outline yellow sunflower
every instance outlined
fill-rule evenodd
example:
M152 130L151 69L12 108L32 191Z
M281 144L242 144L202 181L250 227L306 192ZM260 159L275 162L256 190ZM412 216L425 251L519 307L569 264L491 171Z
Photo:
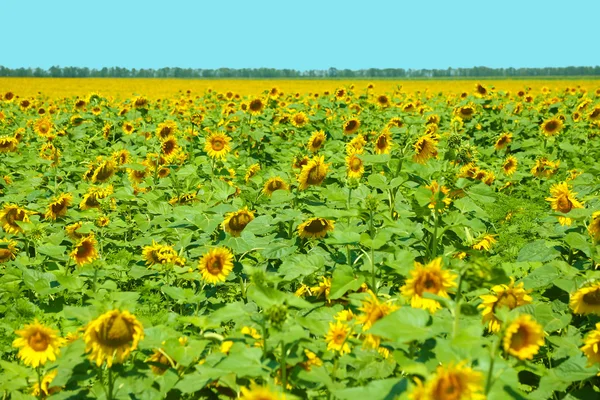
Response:
M258 98L251 100L249 104L248 105L248 110L249 110L251 114L257 115L261 113L265 106L262 100Z
M146 261L146 265L150 266L160 264L160 265L167 264L175 264L181 266L185 265L185 259L179 257L177 252L172 248L174 247L168 245L164 245L157 243L153 240L152 245L144 247L142 253L142 258Z
M481 84L479 83L478 82L475 86L475 95L479 97L483 97L485 96L489 93L487 88Z
M247 207L244 208L238 211L227 214L223 223L222 224L223 229L233 237L239 237L241 233L248 223L255 219L253 211L249 211Z
M85 352L89 354L90 361L95 362L97 366L100 366L106 361L109 368L115 363L123 363L130 353L137 348L139 341L143 339L144 335L144 328L134 315L126 311L122 311L115 309L102 315L88 324L84 333L84 339L86 346Z
M513 136L512 133L504 133L498 138L494 146L496 150L501 150L507 147L512 141Z
M96 248L97 242L92 233L82 239L78 242L73 250L70 254L70 256L76 263L79 266L90 263L100 257Z
M384 94L377 96L376 100L376 104L383 108L389 107L391 104L390 100L388 96Z
M54 198L52 202L48 205L47 210L45 214L45 218L49 220L55 220L59 217L64 217L67 212L67 208L72 204L73 197L70 193L66 193Z
M229 143L232 139L230 137L222 133L212 133L206 138L206 142L204 148L207 153L209 157L217 159L224 159L231 150Z
M174 136L177 132L177 126L176 122L171 120L167 120L159 124L158 125L155 132L157 136L160 140L164 140L170 136Z
M359 309L362 313L357 316L357 322L363 325L362 331L370 329L373 324L382 318L399 308L399 307L389 302L380 302L375 294L370 289L368 292L369 297L362 301L361 307ZM350 316L350 321L352 318L352 313L350 312L346 317Z
M362 159L355 154L350 154L345 158L346 162L347 170L347 177L352 178L360 179L364 173L365 169L364 170L364 165Z
M155 375L163 375L169 368L176 367L176 363L171 357L167 355L163 349L154 349L153 354L144 361L150 364L150 368Z
M420 379L415 377L414 380L415 385L408 394L408 396L409 400L428 400L426 388L423 383Z
M364 145L366 144L366 140L362 134L357 134L351 141L346 144L346 151L348 155L355 154L362 154L364 151Z
M19 349L18 356L24 363L25 365L35 367L42 366L48 361L55 361L57 356L60 352L60 347L64 345L64 339L58 337L58 331L39 323L36 318L33 323L24 326L23 329L15 331L15 335L21 336L13 341L12 346Z
M351 330L349 326L340 322L334 323L330 322L328 332L325 338L327 345L327 350L337 351L342 355L346 353L350 353L350 347L348 341L351 335Z
M213 284L220 282L224 282L233 269L233 254L226 248L220 247L218 248L214 248L204 254L199 262L199 268L203 278L207 282Z
M161 153L168 157L176 153L179 148L179 146L176 138L174 137L169 137L167 138L161 142Z
M548 178L556 173L560 165L560 160L551 161L544 157L540 157L542 158L537 159L534 166L532 167L531 172L534 176L538 177L543 177Z
M490 294L478 296L484 301L477 307L482 309L483 322L488 324L488 330L494 333L500 331L500 322L496 317L495 312L497 308L506 307L510 310L523 305L531 304L532 298L529 294L530 291L526 291L523 287L523 283L519 283L518 285L514 286L514 280L511 279L510 285L503 284L494 286L490 290Z
M63 389L58 386L54 386L50 387L50 385L56 377L58 373L58 369L53 369L53 370L44 375L41 381L41 390L39 382L35 383L32 389L32 395L38 397L44 398L51 395L61 391Z
M0 239L0 264L7 262L11 260L14 260L17 253L18 252L17 247L17 242L13 240L4 239Z
M584 353L588 360L588 367L600 362L600 323L595 324L595 330L590 331L586 336L584 340L584 345L581 349L583 353Z
M503 347L505 352L521 360L532 359L534 355L538 353L540 347L544 345L544 332L542 326L538 323L528 314L523 314L513 321L506 329L503 339Z
M123 123L122 128L124 132L124 133L128 135L133 133L135 129L134 125L131 122L127 121Z
M512 176L516 170L517 169L518 161L515 156L511 156L507 157L502 166L503 173L507 176Z
M452 202L452 198L448 197L450 190L445 186L440 186L436 180L433 180L430 185L426 185L426 188L430 190L432 194L428 208L439 211L442 211L448 207Z
M68 236L73 240L79 240L84 236L80 233L76 231L82 227L82 222L77 222L72 224L65 226L65 230Z
M576 199L577 193L570 190L568 182L560 182L562 183L554 184L550 189L551 197L546 198L546 201L550 201L552 210L566 214L572 210L578 208L583 208L583 204ZM572 221L570 218L561 216L560 215L559 220L560 225L571 225Z
M472 246L473 249L478 250L489 251L494 243L498 242L495 238L496 235L488 234L484 234L481 238L477 239L475 243Z
M111 157L114 161L120 165L128 164L131 160L131 155L129 151L125 149L117 151L116 151L112 153Z
M304 112L298 112L291 117L291 121L292 125L299 128L304 126L309 122L308 118Z
M475 107L472 105L468 105L460 107L459 107L454 110L455 115L464 121L470 120L475 115L476 111Z
M587 229L595 244L596 243L600 241L600 211L597 211L592 214L592 218L590 224L589 224Z
M265 183L261 192L270 197L274 191L281 190L289 190L289 186L281 177L277 176L268 179Z
M174 205L180 205L189 204L194 202L198 200L197 197L196 193L192 192L193 193L185 193L174 197L169 200L169 204Z
M307 164L303 166L300 174L298 178L299 185L299 189L303 190L311 186L317 186L321 184L325 178L329 167L329 164L324 163L324 156L314 156Z
M301 238L324 238L327 234L328 231L334 231L334 221L323 218L312 218L307 221L303 223L298 226L298 233Z
M32 212L25 209L21 208L14 204L4 204L3 208L0 212L0 224L4 231L10 234L15 234L23 232L23 229L16 222L30 222L29 216Z
M557 118L552 118L545 121L541 124L541 133L545 136L554 136L559 133L562 130L563 126L563 122L561 119Z
M258 173L261 169L260 165L257 163L256 163L252 165L248 167L248 168L245 175L245 182L248 183L248 181Z
M285 398L282 394L275 392L271 391L268 387L258 385L253 382L249 388L243 387L241 389L241 395L239 400L281 400Z
M418 163L424 164L431 158L436 158L438 154L438 148L437 150L438 141L437 136L425 135L418 139L414 146L415 155L413 156L413 160Z
M376 154L389 154L392 146L391 135L389 131L385 130L376 138L374 145L374 149Z
M401 289L401 294L410 299L412 307L426 309L433 313L442 308L440 304L437 300L423 298L423 292L431 293L443 297L449 298L448 292L456 287L456 281L457 275L449 271L442 269L442 260L439 256L425 266L418 262L415 262L414 269L410 272L411 278L407 280L405 284Z
M44 117L37 120L34 125L34 131L39 135L43 137L50 138L52 138L53 123L51 121L48 117Z
M593 283L580 288L574 293L571 296L569 304L572 311L577 314L593 314L600 315L600 283Z
M481 373L477 372L466 366L466 361L455 364L451 363L445 366L443 365L438 366L436 372L426 385L426 394L425 399L446 400L483 400L487 397L483 393L483 377Z
M328 302L330 302L329 297L331 289L331 278L326 278L328 277L323 276L321 281L318 285L311 288L310 288L309 292L312 292L313 295L318 298L324 295Z
M343 125L343 130L344 134L349 135L354 133L357 132L360 127L361 124L359 120L355 118L353 118L346 121Z
M321 147L325 141L326 137L324 131L321 130L313 132L308 142L308 150L313 153L317 152Z
M588 118L593 121L598 120L600 119L600 105L598 106L597 106L588 114Z
M18 146L19 142L17 139L12 136L8 136L4 135L0 137L0 153L5 153L12 152L16 151Z

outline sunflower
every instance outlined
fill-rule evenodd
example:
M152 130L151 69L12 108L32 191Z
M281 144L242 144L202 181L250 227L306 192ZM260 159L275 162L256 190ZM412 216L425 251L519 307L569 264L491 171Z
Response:
M354 133L357 132L360 127L361 124L359 120L355 118L353 118L346 121L343 125L343 133L349 135Z
M268 179L263 186L262 193L270 197L274 191L281 190L289 190L289 186L281 177L277 176Z
M590 224L589 224L587 229L595 244L596 243L600 241L600 211L597 211L592 214L592 218Z
M12 136L8 136L4 135L0 137L0 153L4 153L13 152L17 149L19 142L17 139Z
M91 181L94 183L103 183L110 179L114 174L116 172L117 166L115 161L111 159L107 160L104 160L94 171L91 177Z
M488 89L481 84L479 83L478 82L475 86L475 95L479 97L483 97L487 95L488 93Z
M563 127L563 122L561 119L557 118L552 118L545 121L541 124L541 133L545 136L549 136L547 137L553 136L559 133Z
M49 220L55 220L59 217L63 217L66 215L68 206L72 204L73 197L70 193L66 193L54 198L52 202L48 205L47 210L45 214L45 218Z
M440 186L437 181L433 180L430 185L427 185L426 188L430 190L432 193L428 207L433 210L442 211L448 207L452 203L452 199L448 195L451 191L445 186Z
M135 129L134 125L131 122L127 121L123 123L122 128L124 132L124 133L128 135L133 133Z
M82 239L78 242L73 250L70 254L70 256L76 263L79 266L90 263L95 260L99 258L98 252L96 249L97 242L92 233Z
M86 346L85 352L89 354L89 359L99 367L106 361L109 368L115 363L123 363L130 353L137 348L139 341L143 339L144 335L144 328L134 315L126 311L122 311L115 309L102 315L88 324L84 333L84 339Z
M25 365L35 367L42 366L48 361L55 361L57 356L60 352L60 347L64 345L64 339L58 337L58 331L39 323L36 318L32 324L25 325L23 329L15 331L15 335L21 336L13 341L12 346L19 349L18 356L24 363Z
M470 120L475 114L476 111L474 106L472 105L468 105L460 107L459 107L454 110L455 115L464 121Z
M51 161L53 161L52 166L54 166L58 164L61 155L61 151L50 142L43 144L40 150L39 154L40 158Z
M521 360L532 359L534 355L538 353L540 347L544 345L544 332L542 326L538 323L528 314L523 314L513 321L506 329L503 339L503 347L505 352Z
M448 271L442 269L442 260L439 256L425 266L418 262L415 262L414 269L410 272L411 278L407 280L401 290L402 295L410 299L412 307L426 309L433 313L442 307L437 300L422 298L424 292L431 293L442 297L449 298L448 291L456 287L456 281L457 275Z
M100 187L96 186L91 186L83 197L82 201L80 202L79 207L82 210L87 210L93 208L100 208L100 202L98 201L107 197L113 193L113 188L111 184L105 188Z
M310 289L310 293L311 291L314 295L314 296L318 298L322 295L326 298L329 303L329 297L331 289L331 278L326 278L328 277L323 276L321 281L318 285L311 288Z
M512 133L503 133L497 140L494 146L496 150L501 150L507 147L512 141L513 136Z
M308 150L313 153L317 152L321 147L325 141L326 139L325 133L321 130L313 132L308 142Z
M364 165L362 159L355 154L350 154L345 158L346 162L347 170L347 177L352 178L360 179L364 173L365 169L364 170Z
M192 192L193 193L185 193L178 196L176 196L169 200L169 204L174 205L180 205L192 203L198 200L197 197L196 193Z
M325 338L327 345L327 350L337 351L342 355L346 353L350 353L350 347L347 342L351 334L351 330L349 326L340 322L334 323L330 322L328 332Z
M555 184L550 188L551 197L546 198L546 201L550 201L552 210L566 214L572 210L578 208L583 208L583 204L576 199L576 192L572 192L569 188L568 183L562 181L561 183ZM560 216L558 221L562 225L570 225L572 222L571 218Z
M179 147L177 140L175 137L170 137L161 142L161 150L164 155L167 156L173 155L178 149Z
M592 366L593 364L600 363L600 323L595 324L595 330L593 330L587 334L584 340L584 345L581 349L583 353L584 353L588 360L588 367Z
M424 400L428 399L427 394L426 388L423 384L423 383L420 379L415 377L414 380L415 385L408 394L408 399L411 400Z
M245 182L248 183L250 179L256 175L261 169L260 165L257 163L250 165L247 170L245 176Z
M149 103L148 99L142 96L139 96L135 98L133 102L133 106L137 109L143 109L148 107Z
M327 234L328 231L334 231L334 221L323 218L312 218L305 222L304 222L298 226L298 233L301 238L324 238Z
M37 120L34 125L34 131L40 136L48 138L52 138L52 135L53 125L50 119L46 117L44 117Z
M18 222L29 222L29 215L33 213L25 209L21 208L14 204L4 204L3 208L0 212L0 225L6 233L13 234L22 233L23 229L18 225Z
M95 222L96 226L101 227L105 227L109 225L110 224L110 220L109 217L105 216L99 216L96 220Z
M56 377L58 373L58 369L54 369L48 373L44 375L41 381L41 391L40 388L40 383L38 382L35 383L32 389L32 395L38 397L44 398L51 395L61 391L63 389L59 386L54 386L50 387L50 385Z
M253 211L249 211L247 207L245 208L235 212L229 213L225 216L225 220L222 224L223 229L233 237L239 237L248 223L255 219Z
M226 248L220 247L218 248L214 248L203 255L199 262L199 268L203 279L208 283L214 284L220 282L224 282L233 269L233 254Z
M515 156L511 156L507 157L502 166L503 173L507 176L512 176L516 170L517 168L518 162Z
M588 118L593 121L598 120L600 119L600 105L598 106L597 106L588 114Z
M308 118L304 112L298 112L291 117L291 121L292 125L299 128L304 126L309 122Z
M504 284L493 286L490 290L490 294L478 296L484 301L477 307L482 309L483 322L488 324L488 330L494 333L500 331L500 323L495 314L497 308L506 307L510 310L523 305L531 304L532 298L529 294L530 291L526 291L523 287L523 282L515 286L512 278L509 285Z
M307 188L312 185L317 186L321 184L325 178L330 164L324 164L324 156L315 156L304 166L303 166L300 174L298 178L299 185L299 189L303 190Z
M496 235L488 234L484 234L481 238L477 239L477 240L472 246L473 249L478 250L489 251L494 243L498 242L495 238Z
M436 158L438 154L437 143L438 145L438 140L436 136L424 135L418 139L414 146L415 155L413 157L414 161L421 164L425 164L431 157Z
M362 313L357 316L357 323L362 324L363 326L362 330L365 331L369 329L376 322L399 308L399 307L388 302L381 303L373 292L369 289L368 293L368 297L362 301L362 305L359 309ZM352 313L350 312L350 317L352 317Z
M232 139L230 137L222 133L211 133L206 139L204 149L211 158L224 159L231 150L229 143Z
M483 400L487 397L483 393L483 377L481 373L477 372L466 366L466 362L464 361L457 364L451 363L445 366L443 365L438 366L436 372L426 385L426 394L425 399L446 400Z
M153 354L144 361L150 364L150 368L154 374L159 375L163 375L168 369L172 367L176 367L176 363L171 357L167 355L163 349L154 349Z
M392 146L391 139L391 135L388 130L384 130L376 139L374 145L374 149L376 154L389 154Z
M243 387L241 389L241 396L238 400L280 400L286 397L276 392L271 391L268 387L258 385L253 382L249 388Z
M177 133L177 126L176 122L171 120L167 120L159 124L158 125L155 132L158 138L161 140L167 139L168 137L173 136Z
M248 110L249 110L251 114L256 115L260 114L264 108L264 104L262 100L258 98L251 100L249 104L248 105Z
M600 315L600 283L594 283L580 288L574 293L571 296L569 304L573 312L577 314L593 314Z
M185 259L178 256L178 253L171 246L167 245L163 245L156 243L153 239L152 245L144 247L142 251L142 258L146 261L146 265L150 266L158 264L173 264L181 266L185 265Z
M539 178L542 177L548 178L556 173L560 165L560 160L551 161L544 157L540 157L542 158L537 159L534 166L532 167L531 172L533 175Z
M309 161L310 161L308 157L306 156L298 155L294 157L292 165L292 168L297 169L301 169L306 165L308 165Z
M13 240L0 239L0 264L10 261L10 260L14 260L17 253L18 252L17 247L17 242Z
M391 103L389 98L387 95L383 94L376 97L376 104L383 108L388 107L389 107Z

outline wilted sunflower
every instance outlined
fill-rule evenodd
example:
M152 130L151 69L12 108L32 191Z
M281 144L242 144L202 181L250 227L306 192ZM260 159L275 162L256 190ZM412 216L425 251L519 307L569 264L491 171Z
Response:
M206 139L204 149L211 158L224 159L231 150L229 143L232 139L230 137L222 133L211 133Z
M325 141L326 139L325 133L321 130L313 132L308 142L308 150L313 153L317 152L321 147Z
M12 136L8 136L4 135L0 137L0 153L5 153L12 152L16 151L19 143L19 141Z
M478 250L489 251L494 243L498 242L495 238L496 235L488 234L484 234L481 238L477 239L475 243L472 246L473 249Z
M590 224L589 224L587 229L595 244L596 243L600 241L600 211L597 211L592 214L592 218Z
M438 154L438 148L437 150L438 140L436 136L424 135L418 139L414 146L415 155L413 156L413 160L418 163L424 164L431 158L436 158Z
M327 350L337 351L342 355L346 353L350 353L350 347L348 341L351 334L351 330L349 326L340 322L333 323L330 321L328 333L326 335L325 340L327 344Z
M306 156L300 155L298 155L294 157L292 165L292 168L297 169L301 169L306 165L309 163L309 158Z
M309 122L308 118L304 112L298 112L291 117L291 121L292 125L299 128L304 126Z
M85 353L90 353L88 358L98 366L100 366L106 361L109 368L115 363L123 363L130 353L137 348L139 341L143 339L144 335L144 328L134 315L126 311L121 311L116 309L106 313L89 323L85 330L84 339L86 346Z
M218 248L214 248L203 255L199 262L199 267L203 280L209 283L214 284L220 282L224 282L233 269L233 254L226 248L220 247Z
M261 113L264 108L264 104L262 100L258 98L251 100L249 104L248 105L248 110L249 110L251 114L257 115Z
M512 141L513 136L512 133L504 133L498 138L494 146L496 150L501 150L507 147Z
M593 314L600 315L600 283L593 283L580 288L576 292L571 295L569 305L573 312L577 314Z
M304 222L298 226L298 233L301 238L322 238L326 236L328 231L334 231L334 221L323 218L312 218L305 222Z
M550 189L551 197L546 198L546 201L550 201L552 210L566 214L573 209L579 208L583 208L583 204L576 199L577 193L573 192L569 189L569 185L565 182L561 182L553 185ZM570 225L572 222L571 218L560 216L558 221L562 225Z
M23 232L23 229L19 226L17 222L29 222L29 215L33 213L25 209L21 208L14 204L4 204L3 208L0 212L0 224L5 232L11 234L15 234Z
M67 212L67 208L72 204L73 196L69 193L64 193L59 196L54 198L48 206L45 214L45 218L49 220L55 220L59 217L64 217Z
M507 157L502 166L503 173L507 176L512 176L516 170L517 168L518 162L515 156L511 156Z
M255 219L253 211L249 211L247 207L246 207L238 211L232 212L227 214L223 223L222 224L223 229L233 237L239 237L248 223Z
M285 399L285 396L276 392L271 391L268 387L256 385L253 381L249 388L243 387L241 389L241 396L238 400L276 400Z
M0 239L0 264L7 262L14 259L17 252L17 242L13 240L4 239Z
M307 188L312 185L317 186L321 184L325 178L329 167L329 164L324 163L324 156L314 156L306 165L302 167L302 171L298 177L299 187L300 190L303 190Z
M24 326L23 329L15 331L15 335L21 336L13 341L12 346L19 349L18 356L25 365L35 367L42 366L48 361L55 361L57 356L60 352L60 348L64 343L64 339L58 337L58 331L39 323L36 318L33 323Z
M562 130L563 126L563 122L561 119L557 118L552 118L543 122L541 126L541 133L545 136L553 136L557 134Z
M544 345L544 332L542 326L538 323L528 314L523 314L513 321L506 329L503 339L503 347L505 352L521 360L532 359L534 355L538 353L540 347Z
M270 197L274 191L281 190L289 190L289 186L281 177L277 176L268 179L265 183L261 192Z
M364 173L365 169L364 170L364 165L362 159L355 154L351 154L345 157L347 170L347 177L352 178L360 179Z
M443 365L438 366L436 372L426 385L425 390L426 395L424 399L447 400L483 400L486 398L483 392L483 377L481 373L477 372L466 366L466 362L464 361L457 364L451 363L445 366Z
M250 165L247 170L245 176L245 182L248 183L250 179L256 175L261 169L260 165L257 163Z
M401 290L402 295L410 299L412 307L426 309L433 313L442 307L437 300L422 298L424 292L431 293L443 297L449 298L448 291L456 287L456 281L457 275L451 272L442 269L442 260L439 256L425 266L418 262L414 262L414 269L410 272L411 278L407 280Z
M588 360L588 367L600 362L600 323L596 323L595 329L587 334L584 340L584 346L581 347L582 352L584 353Z
M488 330L494 333L500 331L500 322L495 315L495 311L500 308L506 307L510 310L523 305L531 304L533 298L529 295L529 291L524 290L522 282L515 286L512 278L509 285L504 284L493 286L490 290L490 294L479 296L484 302L477 307L482 309L483 322L488 324Z
M398 309L399 307L389 302L380 302L375 294L370 289L368 292L368 297L362 301L362 305L359 309L362 313L356 317L358 323L363 325L362 331L370 329L373 324L387 315Z
M82 239L78 242L73 250L70 254L70 256L76 263L79 266L90 263L100 257L96 248L97 242L92 233Z
M40 387L40 383L36 382L33 386L31 394L34 396L43 398L59 392L63 389L59 386L54 386L50 387L50 385L56 377L58 373L58 369L53 369L53 370L44 375L41 380L41 389Z
M376 139L374 145L374 150L376 154L389 154L391 149L391 135L388 130L384 130Z
M360 127L361 124L359 120L355 118L353 118L346 121L343 125L343 133L349 135L354 133L357 132Z

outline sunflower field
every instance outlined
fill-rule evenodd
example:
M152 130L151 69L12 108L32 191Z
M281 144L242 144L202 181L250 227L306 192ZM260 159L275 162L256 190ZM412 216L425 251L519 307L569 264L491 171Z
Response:
M454 400L465 399L597 399L600 391L600 87L532 90L503 91L481 83L461 93L377 89L373 84L342 85L331 91L288 93L274 87L252 96L223 91L184 92L158 99L142 96L113 99L94 93L70 97L18 96L11 91L0 94L0 390L3 399L281 399L285 398Z

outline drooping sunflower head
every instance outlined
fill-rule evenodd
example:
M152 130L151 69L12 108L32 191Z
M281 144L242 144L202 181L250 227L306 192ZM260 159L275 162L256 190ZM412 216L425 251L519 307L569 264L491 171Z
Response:
M94 183L103 183L107 181L115 174L117 167L116 163L112 158L107 160L103 160L99 165L93 172L90 180Z
M588 115L588 119L593 121L600 120L600 105L597 105Z
M167 370L172 367L176 367L175 362L171 357L167 355L163 349L155 349L152 355L146 359L146 362L150 364L150 368L155 375L164 375Z
M277 176L268 179L265 183L263 187L262 191L265 195L270 196L277 190L289 190L289 186L281 177Z
M133 102L133 106L137 109L143 109L148 107L149 103L148 99L142 96L139 96L135 98Z
M59 196L54 198L52 202L48 205L47 210L45 214L45 218L49 220L55 220L59 217L63 217L66 215L68 207L72 204L73 196L69 193L64 193Z
M15 137L3 135L4 136L0 136L0 153L5 153L12 152L16 151L18 146L19 142Z
M426 265L416 262L414 267L410 274L411 276L401 288L401 294L410 299L412 308L422 308L434 312L441 308L440 303L436 300L424 298L423 293L427 292L439 296L449 298L448 292L455 288L457 275L449 271L442 269L442 258L438 257Z
M261 169L260 165L257 163L250 165L247 170L245 176L245 182L248 183L250 179L256 175Z
M339 352L341 356L346 353L350 353L350 346L348 340L351 335L351 328L347 325L339 321L335 323L330 322L328 331L325 338L327 345L327 349L335 352Z
M551 197L546 198L546 201L550 201L552 210L565 214L576 208L583 208L583 204L576 198L577 193L570 190L568 182L562 182L553 185L550 189ZM573 222L570 218L561 216L558 221L562 225L569 225Z
M523 314L513 321L506 329L503 339L503 347L506 353L516 357L521 360L532 359L534 355L538 353L540 347L544 345L544 332L542 326L538 323L528 314Z
M13 240L4 239L0 239L0 264L7 262L11 260L14 260L17 253L18 252L17 247L17 242Z
M334 221L323 218L312 218L307 221L303 223L298 226L298 233L301 238L322 238L326 236L328 231L334 231Z
M483 97L487 95L488 93L488 89L480 83L477 83L475 86L475 95L481 97Z
M143 247L142 256L148 266L156 265L171 264L182 266L185 264L185 259L180 257L173 247L169 245L165 245L157 243L153 239L152 245Z
M364 173L365 169L364 168L364 164L361 158L357 154L353 153L345 157L346 163L347 171L347 175L349 178L353 178L360 179Z
M144 335L144 328L134 315L126 311L121 311L116 309L106 313L89 323L84 332L84 339L86 346L86 353L90 353L88 358L98 366L100 366L105 362L109 368L115 363L123 363L130 353L137 348L139 341L143 339Z
M494 146L496 150L501 150L507 147L512 141L512 137L513 137L512 133L503 133L497 140Z
M438 153L438 140L436 136L424 135L417 140L414 145L414 149L415 153L413 157L414 161L421 164L425 164L429 159L437 157Z
M426 394L425 399L448 400L460 400L465 399L482 400L486 398L483 392L483 377L481 373L477 372L466 366L464 361L457 364L439 365L435 374L428 382L425 390Z
M247 224L254 220L254 213L246 207L238 211L227 214L224 221L222 225L224 230L232 236L235 237L239 237Z
M384 130L376 139L374 145L374 150L376 154L389 154L391 150L392 145L391 134L388 130Z
M19 348L18 357L23 361L25 365L35 367L42 366L48 361L54 361L60 352L60 347L64 344L64 340L58 336L58 331L39 323L36 319L34 322L23 327L23 329L15 331L19 338L15 339L12 344L13 347Z
M308 142L308 150L313 153L317 152L321 147L325 141L326 139L325 133L321 130L313 132Z
M298 178L299 185L299 189L303 190L311 186L317 186L321 184L324 180L328 171L329 165L324 162L324 156L314 156L307 164L302 167L302 170Z
M81 239L70 254L70 256L76 263L79 266L90 263L100 257L96 248L97 242L92 233L91 234Z
M542 157L537 159L534 166L532 167L531 172L534 176L539 177L543 177L548 178L556 173L560 165L560 160L551 161L544 157Z
M490 290L490 294L479 296L484 302L477 307L482 309L483 322L488 324L489 331L496 333L500 330L501 324L495 314L495 310L506 307L510 310L523 305L532 303L532 298L529 294L530 291L526 291L523 287L523 283L519 283L518 285L514 286L514 280L511 279L510 285L503 284L494 286Z
M207 137L204 149L211 158L220 159L224 159L231 150L229 143L231 140L231 138L225 134L216 132L211 134Z
M390 302L380 302L376 295L372 291L368 290L368 297L362 301L362 305L358 310L362 312L357 317L357 322L363 325L362 331L367 331L374 323L399 308L399 307Z
M23 229L18 225L18 222L29 222L29 216L31 212L18 206L14 204L4 204L3 208L0 212L0 225L6 233L13 234L22 233Z
M199 262L199 267L203 280L209 283L214 284L220 282L224 282L233 269L233 254L226 248L220 247L218 248L214 248L204 254Z
M579 314L591 314L600 315L600 283L593 283L588 285L587 285L580 288L574 293L571 296L569 304L574 313Z
M347 120L343 125L343 130L344 134L349 135L354 133L357 132L360 127L361 124L359 120L355 118L354 118Z

